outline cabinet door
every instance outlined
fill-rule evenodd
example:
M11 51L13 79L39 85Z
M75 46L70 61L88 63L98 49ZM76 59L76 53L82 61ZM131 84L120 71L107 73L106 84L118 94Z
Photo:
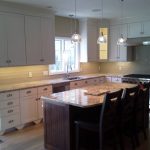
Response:
M34 121L38 119L37 104L37 97L23 97L25 98L21 98L20 102L21 112L21 122L22 124Z
M141 22L136 22L138 23L130 23L128 26L128 38L142 37L141 36L143 35L142 26Z
M25 25L26 39L26 43L27 59L27 64L31 65L40 64L41 64L43 58L42 57L42 53L41 36L41 19L40 17L26 16L25 19Z
M143 22L143 36L150 36L150 21L145 21L147 22Z
M16 15L8 14L6 15L5 16L6 20L7 32L8 54L8 56L9 66L26 65L26 59L25 46L25 42L24 25L24 17L23 15L19 15L15 14Z
M0 14L0 66L7 66L8 65L7 62L7 44L6 29L4 15Z
M91 22L86 25L88 25L87 28L87 40L88 54L88 60L91 61L98 61L99 58L97 57L99 56L98 51L98 43L97 45L98 32L97 21L96 23Z
M50 17L52 18L41 18L41 29L42 37L41 35L42 39L42 64L54 64L55 62L55 45L54 47L55 43L55 34L54 30L55 32L54 23L54 17Z
M110 39L109 37L110 41L109 44L110 42L109 53L109 60L112 61L116 61L118 56L118 49L117 42L119 35L119 31L118 27L120 26L112 26L110 29Z

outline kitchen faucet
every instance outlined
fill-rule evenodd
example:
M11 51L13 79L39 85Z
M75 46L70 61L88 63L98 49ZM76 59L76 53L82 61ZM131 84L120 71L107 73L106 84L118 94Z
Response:
M66 79L68 79L70 75L69 72L69 67L71 71L72 69L71 65L66 64L68 65L66 66L67 68L65 76Z

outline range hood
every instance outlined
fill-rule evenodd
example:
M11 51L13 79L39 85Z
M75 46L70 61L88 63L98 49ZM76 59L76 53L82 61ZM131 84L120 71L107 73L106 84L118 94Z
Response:
M140 37L136 38L128 38L127 41L127 46L139 46L143 45L147 46L145 45L150 45L150 37Z

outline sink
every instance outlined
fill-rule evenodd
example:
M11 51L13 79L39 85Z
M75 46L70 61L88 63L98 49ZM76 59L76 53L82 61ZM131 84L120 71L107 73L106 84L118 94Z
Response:
M67 80L77 80L82 78L78 76L73 76L75 77L70 77L64 78Z

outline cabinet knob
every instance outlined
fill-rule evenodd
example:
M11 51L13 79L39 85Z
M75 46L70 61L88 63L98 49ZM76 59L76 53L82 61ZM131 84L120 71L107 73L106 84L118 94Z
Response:
M11 97L13 95L11 94L7 94L7 97Z
M75 85L78 85L76 82Z
M45 88L42 90L46 91L49 89Z

